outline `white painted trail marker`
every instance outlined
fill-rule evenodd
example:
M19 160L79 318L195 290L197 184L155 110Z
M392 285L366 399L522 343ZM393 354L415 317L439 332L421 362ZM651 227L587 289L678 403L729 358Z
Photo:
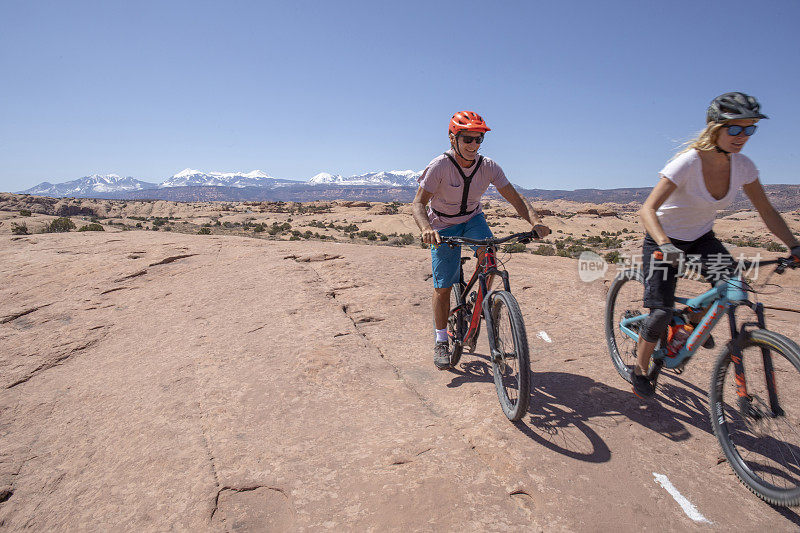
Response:
M681 507L687 516L696 522L712 524L712 522L705 518L690 501L681 494L672 484L669 480L666 475L656 473L652 473L656 482L660 484L676 501Z

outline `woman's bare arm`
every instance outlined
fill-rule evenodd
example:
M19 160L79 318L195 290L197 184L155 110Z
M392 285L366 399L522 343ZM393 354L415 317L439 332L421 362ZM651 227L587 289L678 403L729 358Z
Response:
M743 186L743 189L769 230L789 248L792 249L800 244L797 238L792 233L785 221L778 211L773 207L766 195L762 185L758 179Z
M671 242L669 238L666 234L657 217L656 212L677 187L673 182L663 176L653 189L638 212L638 214L647 232L659 245L666 244Z

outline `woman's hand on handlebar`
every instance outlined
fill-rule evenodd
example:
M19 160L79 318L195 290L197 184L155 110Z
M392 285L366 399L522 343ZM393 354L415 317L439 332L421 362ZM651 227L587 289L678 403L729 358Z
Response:
M430 228L421 232L421 238L423 243L428 244L441 244L441 238L439 234L435 229Z
M542 224L533 225L532 229L536 234L538 239L544 238L552 232L549 227Z

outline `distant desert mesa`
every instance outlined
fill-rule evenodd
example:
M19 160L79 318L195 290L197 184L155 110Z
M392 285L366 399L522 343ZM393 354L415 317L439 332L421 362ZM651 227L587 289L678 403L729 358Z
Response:
M290 202L276 201L250 202L187 202L53 198L24 195L0 194L0 233L35 233L43 231L57 218L70 218L78 230L102 227L104 231L150 230L197 234L233 235L280 240L312 240L399 245L418 245L418 231L411 216L410 204L398 202L339 201ZM636 254L642 232L636 212L640 205L636 202L592 204L564 200L534 201L533 205L545 218L553 233L549 238L528 246L528 253L577 257L583 250L593 250L613 260L622 254ZM755 250L778 251L786 249L765 229L756 212L751 209L723 214L715 224L715 233L729 246ZM484 202L484 210L494 233L500 236L526 230L526 225L505 201L491 199ZM800 209L784 212L787 222L796 233L800 227Z

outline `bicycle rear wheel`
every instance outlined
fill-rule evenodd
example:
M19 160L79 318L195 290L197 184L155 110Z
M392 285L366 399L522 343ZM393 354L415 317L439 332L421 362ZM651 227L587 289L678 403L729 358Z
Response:
M642 272L638 269L629 269L618 274L610 286L606 301L605 320L605 332L611 359L618 373L628 382L632 382L631 372L637 360L636 349L637 342L620 330L620 323L623 318L632 318L649 314L649 309L643 307L644 281ZM638 333L639 326L634 324L631 328Z
M466 334L468 325L467 320L467 312L463 307L459 307L463 304L462 293L464 289L464 284L459 282L454 284L451 289L450 296L450 312L448 316L448 325L447 325L449 345L451 354L450 361L451 367L455 367L459 361L463 351L463 339ZM460 309L454 311L457 307Z
M745 370L747 397L739 396L733 362L734 354L729 346L720 355L713 371L710 392L710 414L713 430L729 463L739 479L755 494L770 504L782 506L800 505L800 410L797 405L797 399L800 394L800 349L797 344L782 335L766 330L752 330L743 344L741 355ZM766 384L765 360L771 360L779 408L777 413L773 411Z
M508 419L516 422L527 412L530 396L529 374L530 370L528 342L521 311L515 298L508 291L498 291L492 296L491 307L493 335L490 336L490 343L494 381L501 406Z

